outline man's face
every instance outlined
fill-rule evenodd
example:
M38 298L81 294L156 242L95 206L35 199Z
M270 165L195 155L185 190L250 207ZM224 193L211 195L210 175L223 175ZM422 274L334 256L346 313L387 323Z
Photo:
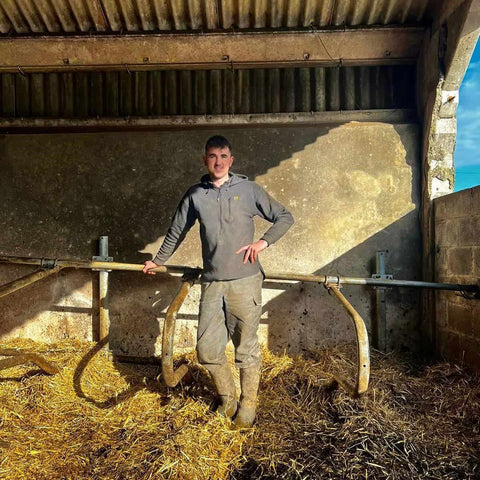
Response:
M228 147L222 148L210 147L203 158L206 167L211 177L212 181L219 180L227 176L230 168L233 163L234 159Z

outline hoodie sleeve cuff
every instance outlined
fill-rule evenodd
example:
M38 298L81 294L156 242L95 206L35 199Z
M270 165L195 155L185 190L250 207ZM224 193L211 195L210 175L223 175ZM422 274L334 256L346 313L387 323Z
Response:
M267 242L268 246L272 245L278 239L273 235L269 235L269 232L266 232L261 238L261 240L263 240Z
M165 263L168 259L163 258L157 254L152 260L154 263L160 266L165 264Z

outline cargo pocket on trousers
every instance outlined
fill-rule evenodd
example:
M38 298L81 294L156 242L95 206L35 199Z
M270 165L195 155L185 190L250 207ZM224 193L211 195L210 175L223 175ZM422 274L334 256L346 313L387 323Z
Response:
M201 291L200 302L204 302L204 298L208 289L212 286L213 282L202 282L201 285Z
M261 293L257 294L254 294L253 299L254 305L261 308L262 306L262 297Z

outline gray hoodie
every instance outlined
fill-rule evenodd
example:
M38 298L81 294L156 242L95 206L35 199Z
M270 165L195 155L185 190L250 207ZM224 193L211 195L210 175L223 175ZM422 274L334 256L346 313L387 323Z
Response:
M258 185L248 180L247 176L230 173L230 178L219 188L214 186L208 174L203 176L200 183L194 185L184 195L177 208L164 241L153 261L160 265L165 263L175 251L197 219L200 224L203 264L203 272L202 281L207 282L217 280L231 280L254 275L261 269L259 262L243 264L243 253L235 254L238 249L253 242L254 230L253 218L257 215L274 223L262 237L269 245L281 238L294 222L292 215L278 202L271 197Z

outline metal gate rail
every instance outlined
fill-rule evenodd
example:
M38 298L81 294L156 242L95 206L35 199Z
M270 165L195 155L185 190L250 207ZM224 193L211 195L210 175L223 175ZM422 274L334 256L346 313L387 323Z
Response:
M369 382L370 370L370 363L369 348L368 333L363 319L340 291L339 287L328 284L326 286L334 295L339 302L347 311L353 322L356 334L357 356L357 373L355 385L351 385L348 381L338 378L334 380L339 384L353 397L358 397L367 391Z
M316 274L276 273L265 272L266 279L275 280L307 282L324 284L334 295L350 316L354 324L356 334L357 350L357 372L355 386L341 379L334 379L337 383L347 390L352 396L358 396L366 392L368 388L370 368L368 335L363 319L338 289L343 285L363 285L387 287L405 287L437 289L455 291L479 295L479 286L403 280L333 276ZM0 256L0 264L19 264L39 266L44 269L32 273L0 287L0 298L56 273L64 268L117 271L143 271L144 264L132 264L107 261L91 261L69 260L6 256ZM177 370L173 370L173 346L175 326L178 311L186 298L191 287L202 273L200 268L167 265L158 267L151 270L158 273L173 273L185 275L181 288L168 308L164 324L162 343L162 371L165 382L168 386L173 387L177 385L188 371L188 366L182 365Z
M162 339L162 375L167 386L174 387L178 384L188 371L187 365L182 365L175 371L173 367L174 347L174 336L177 314L187 295L198 277L198 275L193 275L189 278L185 278L177 294L168 308L165 318Z
M390 287L401 287L424 288L479 293L479 286L475 284L457 284L417 281L369 278L315 274L282 273L265 271L266 279L273 280L295 281L339 285L360 285ZM85 261L77 260L36 258L0 255L0 264L15 264L36 265L47 269L49 265L68 268L121 271L142 271L144 264L135 264L101 261ZM151 270L152 272L182 274L189 272L195 272L202 273L202 269L175 265L164 265Z

